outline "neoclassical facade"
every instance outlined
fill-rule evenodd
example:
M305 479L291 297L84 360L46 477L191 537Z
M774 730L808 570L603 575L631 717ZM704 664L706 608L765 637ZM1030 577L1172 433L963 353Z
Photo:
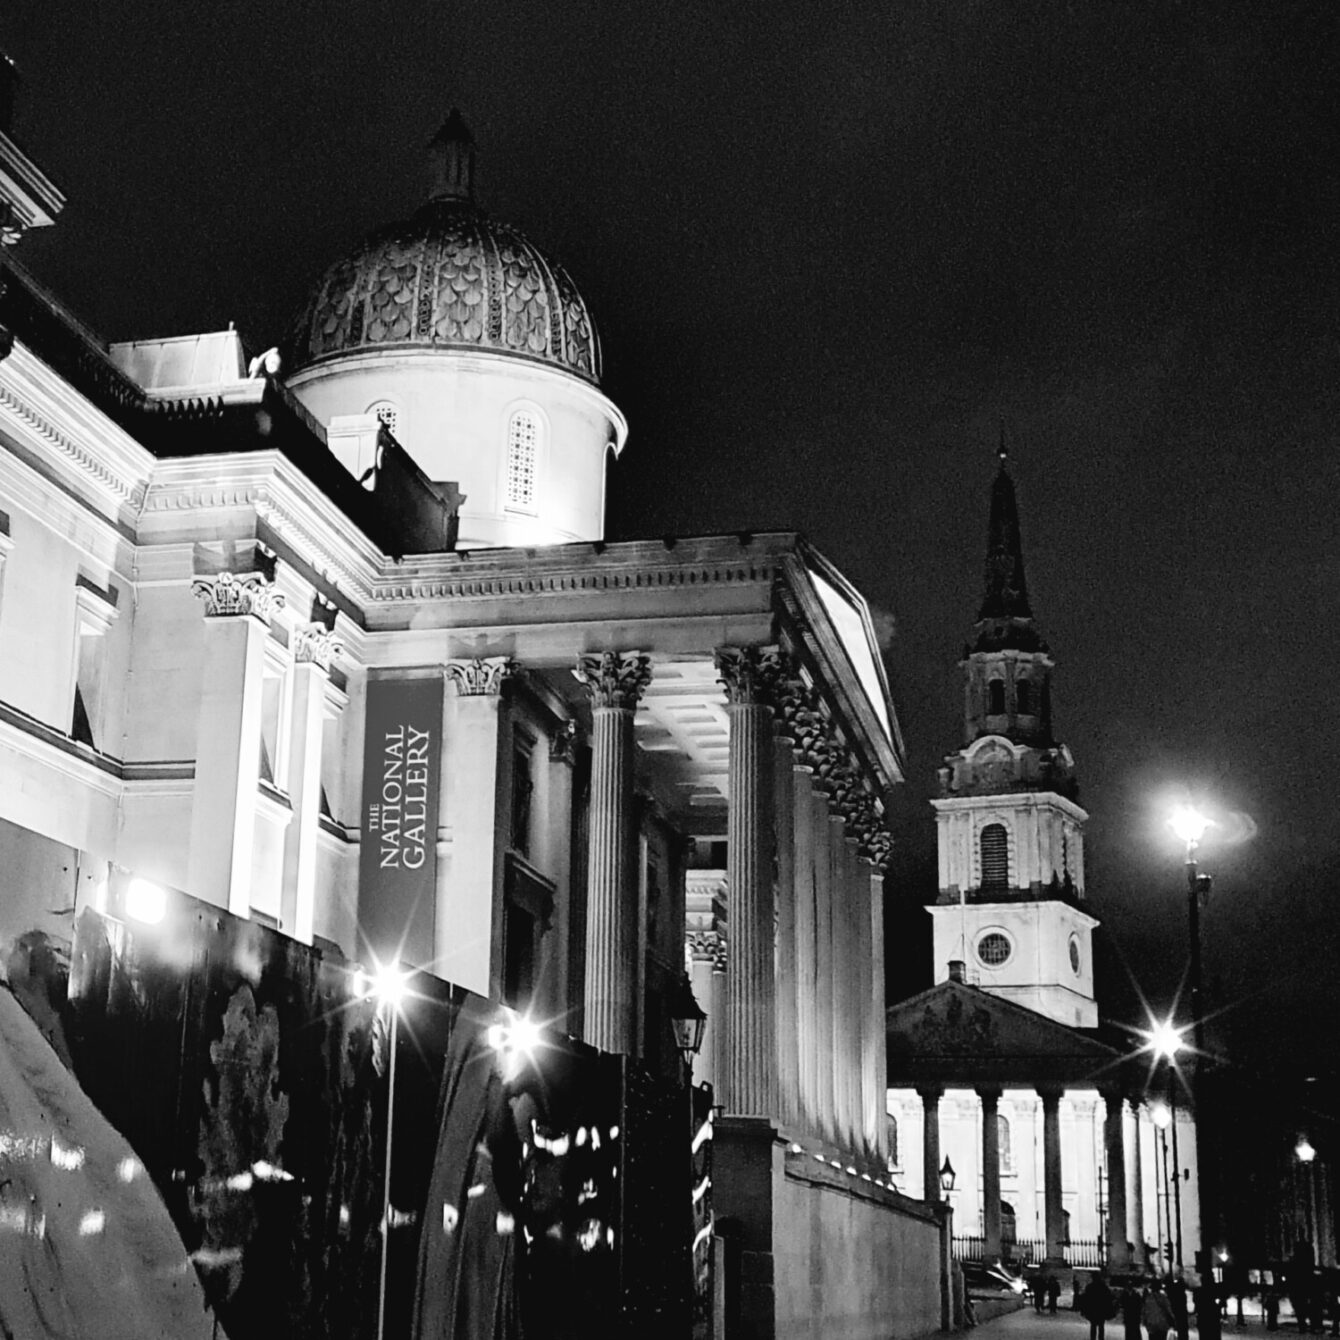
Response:
M0 941L37 929L61 946L82 908L137 919L163 887L279 931L348 964L400 961L677 1078L671 1010L686 971L710 1020L695 1076L712 1082L718 1106L715 1205L738 1304L764 1334L803 1334L826 1322L925 1331L939 1318L943 1215L894 1189L887 1172L882 915L886 796L902 779L902 745L865 602L800 536L784 532L605 544L604 467L628 437L622 415L600 388L600 348L590 313L563 268L473 203L473 141L455 116L434 141L430 199L415 216L364 241L318 281L285 346L252 357L233 330L104 346L6 252L0 400L0 853L6 873ZM59 209L55 192L6 138L11 216L37 226Z
M890 1147L900 1187L936 1199L945 1158L957 1173L950 1200L961 1252L989 1260L1130 1268L1155 1263L1190 1266L1199 1231L1195 1126L1186 1109L1164 1103L1165 1078L1154 1081L1148 1050L1102 1031L1094 984L1092 935L1099 922L1086 909L1083 851L1084 824L1070 751L1052 733L1051 654L1037 629L1027 593L1015 492L1003 449L992 487L983 598L964 660L964 744L940 769L936 811L940 880L932 915L935 987L888 1010Z

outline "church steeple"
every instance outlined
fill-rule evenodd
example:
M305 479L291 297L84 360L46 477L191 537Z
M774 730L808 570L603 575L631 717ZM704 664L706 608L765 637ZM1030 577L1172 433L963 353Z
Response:
M937 810L941 886L935 907L935 978L941 980L954 960L966 962L978 985L1068 1024L1092 1028L1096 1023L1090 935L1097 922L1084 911L1083 827L1087 816L1078 804L1072 755L1053 738L1051 715L1051 655L1036 627L1025 583L1017 500L1002 436L998 467L992 483L984 589L973 635L960 664L964 679L964 745L942 765Z

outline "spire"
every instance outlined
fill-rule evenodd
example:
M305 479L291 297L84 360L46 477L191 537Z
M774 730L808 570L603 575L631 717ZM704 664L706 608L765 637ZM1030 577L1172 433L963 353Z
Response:
M458 109L453 107L447 119L430 142L429 151L430 176L429 199L433 201L472 201L475 151L474 139Z
M992 487L983 601L977 620L1032 619L1025 580L1016 497L1013 484L1007 468L1008 455L1002 427L998 451L999 467Z

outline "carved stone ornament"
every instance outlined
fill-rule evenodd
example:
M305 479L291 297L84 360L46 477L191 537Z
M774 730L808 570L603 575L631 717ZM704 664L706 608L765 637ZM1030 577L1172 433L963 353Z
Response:
M559 723L550 739L549 753L551 761L565 763L570 765L574 763L578 730L576 721L569 719Z
M714 971L726 972L728 960L726 937L723 932L712 930L694 930L687 933L686 939L691 957L698 961L712 961Z
M888 863L891 857L893 841L892 836L886 829L876 828L865 837L860 854L875 867L882 870Z
M329 670L334 659L343 654L344 648L342 640L322 624L316 623L295 630L292 644L295 664L307 663L314 664L325 670Z
M252 572L237 574L226 571L210 576L197 576L192 583L192 593L205 602L205 614L208 619L252 615L268 623L275 613L284 608L286 601L284 595L274 590L272 582L262 573Z
M458 696L497 696L501 691L503 683L516 672L516 663L511 657L499 656L473 659L468 661L453 661L446 664L447 676L455 683Z
M634 710L651 679L650 657L638 652L580 654L572 674L588 690L593 707L609 707Z
M714 658L719 674L719 681L725 690L728 702L732 704L757 704L770 705L775 701L778 684L784 678L785 668L780 652L774 647L747 647L739 648L723 647L716 650Z

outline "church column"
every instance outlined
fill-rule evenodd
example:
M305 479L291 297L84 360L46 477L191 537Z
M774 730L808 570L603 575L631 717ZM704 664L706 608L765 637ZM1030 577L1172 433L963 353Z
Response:
M845 822L840 812L830 812L828 820L829 832L829 960L831 965L828 980L830 1030L826 1042L833 1094L834 1137L840 1145L850 1147L853 1126L848 1085L846 995L847 977L851 968L846 931L849 897L845 878L847 857Z
M587 688L592 704L592 768L590 802L585 996L584 1001L585 1041L601 1050L629 1054L633 1049L634 916L639 901L635 873L636 842L633 826L634 737L633 724L636 706L651 677L649 658L637 652L607 653L580 655L573 674Z
M817 1096L820 1134L832 1141L837 1141L836 1101L832 1057L832 1039L834 1030L832 984L833 971L831 859L832 826L829 817L827 791L816 779L813 810L815 931L814 942L815 972L816 1035L815 1039Z
M316 623L295 630L292 641L294 657L292 711L292 735L286 784L293 816L285 837L281 906L281 930L308 945L314 936L316 885L316 842L320 816L322 748L327 708L328 673L332 659L343 650L339 641L324 624Z
M939 1177L941 1165L940 1124L940 1106L944 1088L939 1085L918 1086L917 1091L923 1105L923 1145L922 1158L923 1180L923 1200L929 1203L940 1199Z
M984 1189L983 1216L984 1235L983 1256L984 1264L999 1264L1002 1253L1002 1232L998 1106L1002 1090L992 1087L978 1087L977 1092L981 1104L982 1122L983 1177Z
M1128 1241L1126 1233L1126 1186L1124 1144L1124 1099L1120 1090L1107 1090L1102 1095L1105 1104L1104 1139L1107 1167L1107 1257L1109 1269L1123 1271L1130 1267Z
M1064 1262L1064 1224L1062 1194L1062 1162L1059 1111L1062 1090L1055 1088L1039 1089L1043 1110L1044 1180L1045 1229L1046 1233L1046 1258L1049 1263L1059 1264Z
M797 1037L801 1107L806 1128L814 1133L820 1129L817 1030L816 967L815 802L811 768L797 762L793 769L793 791L795 847L795 938L797 953Z
M1128 1240L1133 1244L1136 1255L1134 1266L1143 1270L1146 1264L1143 1170L1140 1123L1140 1106L1137 1100L1130 1104L1131 1158L1131 1175L1129 1183L1131 1193L1128 1204Z
M188 893L245 918L249 916L262 726L265 645L271 616L286 603L283 596L273 590L272 568L265 570L257 570L196 576L191 591L206 604L188 871Z
M501 891L503 853L506 847L510 799L505 792L507 773L503 686L517 669L511 657L499 656L445 663L446 676L455 686L455 701L446 717L441 772L454 840L438 873L437 912L433 922L433 955L437 974L484 997L492 996L502 968L494 952Z
M783 1121L793 1124L799 1119L798 974L796 926L796 877L792 753L793 742L784 722L779 719L776 729L772 767L774 785L773 810L775 818L777 916L776 920L776 982L777 1078L780 1103L778 1111Z
M867 1109L867 1129L874 1132L873 1148L882 1162L887 1156L886 1140L887 1070L884 976L883 863L876 861L867 867L866 884L870 942L867 1047L864 1072Z
M723 1103L728 1114L748 1116L774 1116L776 1109L775 929L774 923L771 771L773 743L771 716L766 701L766 681L774 667L773 657L757 648L720 648L715 657L726 692L729 729L727 920L731 941L727 986L728 1052L724 1069Z

